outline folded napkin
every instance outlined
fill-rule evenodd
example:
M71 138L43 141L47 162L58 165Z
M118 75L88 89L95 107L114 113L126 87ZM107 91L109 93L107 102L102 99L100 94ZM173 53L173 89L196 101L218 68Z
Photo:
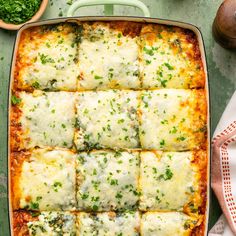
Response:
M227 236L236 235L236 91L235 91L222 116L213 136L212 147L211 177L211 185L218 199L224 214L210 231L208 236L216 236L220 235Z

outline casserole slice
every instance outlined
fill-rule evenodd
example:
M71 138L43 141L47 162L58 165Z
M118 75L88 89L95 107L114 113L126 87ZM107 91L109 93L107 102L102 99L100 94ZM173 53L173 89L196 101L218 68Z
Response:
M207 189L206 174L207 158L206 151L200 150L202 151L184 152L160 152L156 151L150 152L141 152L141 160L140 179L139 183L141 192L139 209L143 211L183 211L189 214L205 214L206 193Z
M78 150L105 148L135 148L139 146L137 109L138 105L137 92L133 91L120 90L109 90L105 91L91 91L78 93L78 100L77 105L76 124L77 130L75 136L75 143Z
M90 236L107 236L111 235L128 236L138 236L139 234L140 220L140 216L138 212L134 212L128 211L130 212L120 213L111 212L97 213L98 214L80 212L77 216L77 235Z
M18 97L19 104L12 106L11 113L11 144L12 150L17 150L28 149L36 147L54 147L71 148L73 143L75 114L75 100L76 94L68 92L45 92L37 90L32 93L20 92L16 95L13 96Z
M79 73L80 75L78 83L78 90L84 90L118 88L126 89L129 88L140 88L139 71L139 58L138 36L142 25L130 22L105 23L99 22L87 23L83 24L83 33L81 38L81 42L79 46Z
M158 236L156 235L165 236L183 236L198 235L202 235L203 231L199 231L202 230L197 228L201 224L202 220L201 218L194 218L179 212L148 212L142 215L141 224L141 236Z
M77 209L81 211L106 211L132 209L136 209L139 198L138 186L139 170L139 152L132 151L132 152L123 151L121 152L101 150L102 151L93 151L89 153L82 152L78 154L76 161L77 185Z
M16 59L16 66L14 78L14 85L17 89L31 91L35 89L59 90L74 91L76 90L78 73L77 56L78 48L78 44L80 36L81 26L70 23L62 23L64 24L48 25L29 28L22 33Z
M207 114L205 94L205 90L166 89L159 89L161 90L145 91L141 91L139 114L140 123L141 125L139 130L141 146L145 149L152 149L172 151L177 151L190 150L198 148L206 148L207 125Z
M142 84L144 89L163 88L180 88L184 89L195 88L205 88L205 77L203 65L197 37L191 30L189 30L177 27L154 24L147 24L142 27L141 36L141 63L143 68L142 73Z
M11 181L12 187L11 186L13 201L13 210L21 209L25 209L37 211L60 210L71 210L75 209L75 156L74 152L62 150L38 149L33 149L35 150L24 152L13 152L11 157L12 165L11 174L12 172L12 177Z
M37 215L35 215L29 212L23 211L15 211L13 214L13 230L15 236L27 235L34 236L39 236L43 235L48 236L54 236L58 235L69 236L76 235L76 216L69 212L52 211L42 212Z

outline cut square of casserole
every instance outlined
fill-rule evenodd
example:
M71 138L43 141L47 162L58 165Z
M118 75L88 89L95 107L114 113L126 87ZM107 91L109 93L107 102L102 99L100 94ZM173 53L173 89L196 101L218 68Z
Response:
M129 212L120 213L110 212L99 213L95 214L87 213L82 212L77 214L77 234L85 236L108 236L112 235L121 236L138 236L139 234L140 220L140 216L138 212L133 212L129 211Z
M141 236L188 236L192 235L195 231L195 227L199 225L201 223L201 219L196 218L192 217L189 216L179 212L148 212L142 215L141 224ZM203 235L203 231L201 234L195 234L198 235Z
M137 92L133 91L129 91L107 90L109 91L83 92L78 94L77 111L77 127L78 129L75 136L75 143L78 150L82 150L96 148L135 148L139 146L138 131L138 127L137 108L138 104L137 97Z
M33 148L37 146L42 147L48 146L55 147L71 148L73 143L75 114L75 94L68 92L43 92L38 90L33 93L20 92L17 99L21 102L17 105L12 107L12 119L11 130L12 142L11 142L13 149L18 150Z
M100 150L102 151L95 151L88 153L83 152L78 154L77 161L77 198L78 210L105 211L127 209L133 209L137 207L138 197L139 159L139 153L134 151L132 152L124 152L106 151Z
M24 209L45 211L52 210L71 210L75 209L75 155L72 151L43 149L34 149L33 151L23 152L14 152L11 157L13 163L12 178L13 209Z
M38 220L30 222L27 223L28 228L30 236L39 236L43 235L48 236L58 236L56 235L71 236L76 235L76 217L74 214L67 212L58 212L52 211L54 212L41 212L39 216L38 215Z
M77 49L80 27L76 24L63 23L49 26L32 27L23 31L20 40L16 63L15 74L15 83L16 87L22 90L42 89L75 91L77 86L78 69L77 64Z
M15 236L21 235L38 236L43 236L41 235L50 236L57 236L61 235L66 236L71 236L76 234L76 216L73 214L68 212L54 211L41 212L39 215L33 214L29 212L25 211L14 211L13 214L13 231Z
M139 61L138 56L139 50L136 36L132 32L132 22L130 26L126 23L118 23L113 29L111 23L101 23L83 24L84 29L79 49L79 68L80 76L78 89L81 90L102 89L113 88L136 88L140 87L139 74Z
M206 180L207 170L206 172L207 160L206 151L182 152L162 152L155 151L151 152L141 152L141 159L140 182L139 180L141 195L139 209L145 211L149 210L154 211L183 211L189 214L199 213L201 214L205 205L206 187Z
M201 58L201 55L198 43L197 36L192 31L176 27L150 24L143 26L141 34L142 47L141 52L141 59L143 68L142 75L142 80L143 88L185 88L183 89L192 88L204 88L205 79L204 70Z
M172 151L190 150L199 147L204 146L206 142L206 134L207 128L206 124L207 120L207 116L205 92L201 90L165 89L149 91L143 91L141 94L141 102L139 111L141 127L139 128L141 146L146 149L154 149Z

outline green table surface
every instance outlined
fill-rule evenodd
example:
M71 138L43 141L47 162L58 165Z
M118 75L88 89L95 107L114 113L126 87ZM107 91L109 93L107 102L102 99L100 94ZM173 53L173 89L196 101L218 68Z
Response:
M220 0L142 0L149 7L152 17L162 18L181 21L191 23L199 27L202 32L205 44L207 57L211 95L211 130L213 132L225 107L236 87L236 53L222 48L212 39L211 26L217 10L222 1ZM11 58L16 32L12 32L0 29L0 143L0 231L0 235L5 236L10 235L9 231L8 210L7 179L7 116L8 114L7 103L9 76ZM46 12L41 19L47 19L65 16L69 5L74 0L50 0ZM212 193L210 208L210 228L221 214L219 206L216 199ZM116 6L114 15L119 15L142 16L142 13L137 9L129 7ZM77 16L92 15L103 15L103 7L98 6L82 8L77 12Z

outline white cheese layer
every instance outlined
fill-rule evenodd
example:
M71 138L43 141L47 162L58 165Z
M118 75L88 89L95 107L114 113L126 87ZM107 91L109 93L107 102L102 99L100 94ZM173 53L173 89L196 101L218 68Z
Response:
M78 210L107 211L119 209L132 209L137 207L138 197L138 188L139 166L139 152L133 152L132 153L126 152L101 151L94 151L90 153L79 153L77 160L77 171L78 175L77 178L78 182L77 193Z
M198 146L195 142L195 131L199 131L200 127L195 127L199 124L194 125L194 117L200 114L195 114L192 110L194 103L194 94L191 90L173 89L161 89L163 90L147 91L143 91L141 95L141 103L140 107L141 113L141 118L140 136L141 146L146 149L152 149L174 151L188 150Z
M79 150L83 150L87 148L98 148L102 147L115 148L134 148L139 146L138 137L138 127L137 108L138 104L137 99L137 92L133 91L129 91L107 90L109 91L87 92L79 93L77 107L77 122L78 130L75 137L75 142Z
M23 146L28 149L38 146L40 147L51 146L55 146L68 148L72 147L72 143L74 134L75 106L75 94L67 92L44 92L36 91L32 94L23 92L20 93L20 97L22 100L22 112L21 121L23 132Z
M197 182L197 169L191 163L193 157L191 152L168 152L162 153L146 152L142 152L141 155L140 186L141 191L140 204L139 208L142 210L174 211L172 210L182 211L184 206L191 202L194 196L194 192L198 190L198 185L194 184Z
M204 80L204 77L202 77L202 71L201 64L194 58L189 56L188 54L191 54L196 50L193 43L187 41L187 36L182 33L169 33L167 31L158 34L154 40L147 40L143 39L143 43L141 51L142 64L143 68L142 74L143 76L143 88L147 89L152 88L182 88L187 89L192 87L197 86L203 82L198 80Z
M106 213L99 213L95 215L87 213L79 213L77 217L77 221L78 225L77 234L83 236L138 236L139 234L140 221L140 217L138 212L134 212L124 213L117 214L113 212L108 212Z
M23 81L23 86L31 86L37 89L46 89L53 90L58 89L75 91L77 84L77 78L79 75L78 67L76 61L77 51L76 36L77 36L75 32L66 33L62 31L58 32L53 31L49 34L37 38L27 42L22 52L23 56L28 59L24 62L27 64L20 72L20 76Z
M40 212L42 213L38 216L38 220L27 223L28 228L30 236L57 236L61 235L66 236L75 236L76 234L76 225L75 223L76 219L75 215L72 214L68 212Z
M79 50L79 73L80 71L79 89L94 89L117 88L136 88L140 87L139 77L138 50L137 38L132 38L128 36L123 36L121 32L110 29L105 26L100 26L93 30L88 27L87 32L83 35Z
M49 151L45 149L36 149L38 150L33 150L30 158L28 161L24 161L19 181L19 187L21 195L20 200L20 208L26 208L34 210L71 210L75 208L75 156L71 151L57 150Z
M191 230L197 222L197 221L190 217L182 213L176 212L165 212L167 213L149 212L151 213L147 213L142 216L141 225L141 235L144 236L187 236L191 235Z

